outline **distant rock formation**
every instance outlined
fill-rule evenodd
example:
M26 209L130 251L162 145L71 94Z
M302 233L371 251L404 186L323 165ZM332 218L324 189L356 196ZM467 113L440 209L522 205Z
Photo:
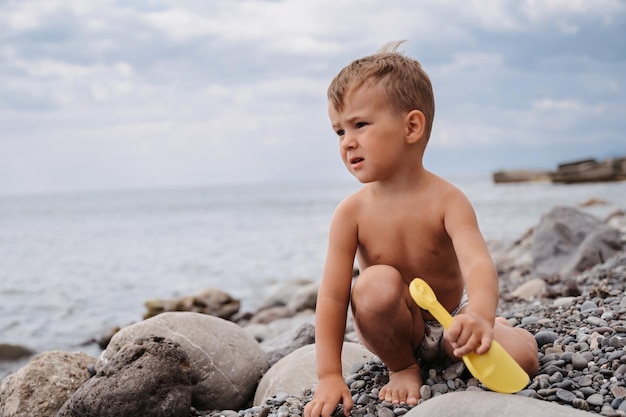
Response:
M538 170L502 170L494 172L492 176L494 183L505 183L539 181L550 181L554 183L574 184L575 183L596 182L617 181L626 180L626 157L612 158L601 161L597 161L594 159L587 159L559 164L556 171Z

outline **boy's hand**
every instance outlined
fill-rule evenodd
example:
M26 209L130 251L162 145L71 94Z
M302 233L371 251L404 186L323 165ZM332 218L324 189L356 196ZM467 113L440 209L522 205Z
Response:
M446 332L446 337L454 349L454 355L460 357L469 353L474 352L478 354L485 354L489 349L494 336L493 333L493 325L478 314L469 312L471 313L463 313L455 316L452 323Z
M349 416L353 405L353 401L349 390L341 374L337 375L331 375L320 379L313 398L305 407L304 412L304 417L330 417L339 403L343 403L343 409L344 415Z

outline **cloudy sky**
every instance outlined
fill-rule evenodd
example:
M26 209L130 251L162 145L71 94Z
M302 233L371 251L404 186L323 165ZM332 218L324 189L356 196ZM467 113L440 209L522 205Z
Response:
M200 185L230 182L293 180L343 180L349 178L339 160L336 139L327 119L325 92L330 79L351 60L374 52L388 41L407 39L401 50L421 61L434 83L437 106L435 125L425 160L426 167L441 174L488 173L501 168L555 168L558 163L590 157L603 158L626 155L626 3L622 0L362 0L2 0L0 4L0 194Z

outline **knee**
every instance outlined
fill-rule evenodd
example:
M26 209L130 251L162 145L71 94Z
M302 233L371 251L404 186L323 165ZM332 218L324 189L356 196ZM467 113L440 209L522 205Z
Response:
M355 281L352 291L352 298L353 308L374 313L380 310L386 310L389 304L397 303L402 299L404 283L401 275L397 269L387 265L374 265L363 270Z
M524 369L531 378L538 374L539 367L538 354L538 346L533 334L527 333L526 337L529 348L526 355L520 362L521 367Z

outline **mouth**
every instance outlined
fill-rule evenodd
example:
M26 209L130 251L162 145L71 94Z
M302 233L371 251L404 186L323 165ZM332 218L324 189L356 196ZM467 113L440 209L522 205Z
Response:
M364 159L360 157L352 157L354 158L350 158L350 164L354 165L359 163L363 161Z

